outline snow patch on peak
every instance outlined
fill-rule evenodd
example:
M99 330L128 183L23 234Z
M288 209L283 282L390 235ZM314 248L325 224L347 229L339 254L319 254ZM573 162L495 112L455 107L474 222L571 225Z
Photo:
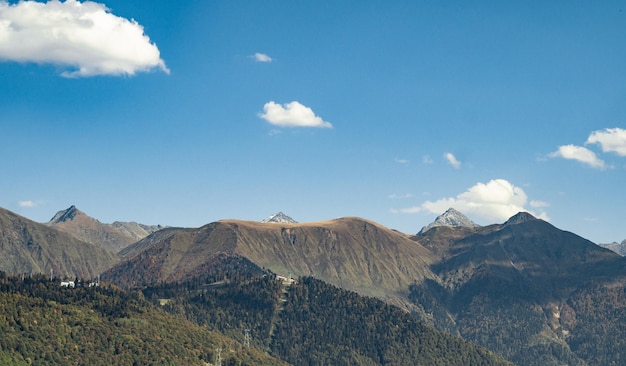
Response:
M444 226L451 227L462 227L475 228L481 226L476 224L466 216L453 208L450 208L435 219L435 221L428 225L422 228L418 234L422 234L434 227Z
M262 220L262 222L267 223L288 223L292 224L298 222L281 212L277 212L279 213L270 216Z

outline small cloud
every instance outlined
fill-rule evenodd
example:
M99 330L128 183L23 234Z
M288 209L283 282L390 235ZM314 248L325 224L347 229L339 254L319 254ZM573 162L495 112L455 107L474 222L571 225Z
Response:
M83 2L68 0L63 2L57 1L42 2L32 1L22 1L12 4L0 0L0 60L9 61L62 65L71 69L62 73L63 77L86 77L98 75L133 75L137 72L148 71L156 68L169 73L157 47L144 32L143 27L134 20L129 20L112 14L105 5L89 1Z
M444 154L444 157L451 166L455 169L459 169L461 165L461 162L457 160L457 159L453 154L448 152Z
M282 132L282 131L278 129L273 129L268 132L269 137L270 136L275 136L283 133Z
M270 63L274 60L268 55L263 53L255 53L254 55L248 56L257 62L266 63Z
M504 179L495 179L485 183L477 183L464 192L454 197L448 197L433 201L425 201L421 205L400 209L395 209L395 213L403 213L410 214L422 212L430 212L436 214L441 214L449 208L453 207L466 214L480 217L489 222L500 221L504 221L519 212L529 212L535 216L545 220L549 220L547 213L541 209L539 212L533 212L525 208L527 204L533 207L533 204L538 205L535 209L545 207L541 201L534 201L528 202L528 198L523 189L512 184Z
M390 212L396 214L414 214L419 212L423 210L421 207L415 206L413 207L397 209L390 209Z
M603 152L613 152L621 156L626 156L626 130L619 128L608 128L606 129L592 132L588 138L585 144L600 144Z
M271 101L264 105L263 112L258 114L258 116L273 125L281 127L309 127L332 128L332 124L315 115L312 109L303 105L296 101L281 105Z
M396 193L386 196L390 199L406 199L414 197L414 195L409 193L403 194L394 194Z
M399 164L408 164L410 161L406 159L395 158L394 161Z
M24 208L31 208L39 206L45 202L41 201L25 200L24 200L25 201L20 201L18 202L18 206Z
M595 153L585 147L577 146L571 144L569 145L564 145L559 147L557 151L550 153L548 156L552 158L560 157L565 159L576 160L583 163L595 168L601 169L605 169L605 165L604 161L598 158Z
M422 163L425 164L429 165L434 163L434 162L430 156L431 155L426 155L422 157Z

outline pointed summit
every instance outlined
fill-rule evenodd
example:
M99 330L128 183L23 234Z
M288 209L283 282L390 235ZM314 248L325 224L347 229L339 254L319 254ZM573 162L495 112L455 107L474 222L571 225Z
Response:
M508 219L504 224L505 226L507 225L511 225L523 223L529 221L538 220L538 219L534 217L534 216L527 212L520 212Z
M80 210L79 210L73 205L68 208L68 209L57 212L54 216L49 222L48 224L52 225L73 220L76 215L83 214Z
M465 227L474 228L479 226L472 221L466 216L453 208L449 208L449 209L435 219L435 221L428 225L422 228L418 234L422 234L434 227L442 226L453 227Z
M277 212L279 213L270 216L262 220L262 222L267 223L288 223L293 224L298 222L281 212Z

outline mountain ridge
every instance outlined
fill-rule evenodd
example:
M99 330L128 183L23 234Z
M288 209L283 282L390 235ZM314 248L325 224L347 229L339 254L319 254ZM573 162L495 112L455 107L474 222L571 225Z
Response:
M112 252L92 244L80 240L64 232L43 224L37 223L10 211L0 208L0 270L10 273L48 273L52 271L55 276L61 276L87 278L93 278L109 267L118 262L119 258Z
M156 283L174 283L193 279L230 258L240 258L282 276L313 277L338 287L380 299L412 312L426 322L485 347L519 364L570 365L607 364L620 361L622 345L626 348L626 323L626 307L620 301L626 288L626 259L573 233L558 229L549 223L524 212L514 215L503 223L477 227L438 225L418 235L408 236L366 219L351 217L311 223L266 223L254 221L222 220L196 228L167 228L153 233L119 252L123 260L102 274L102 278L124 287L144 286ZM614 355L603 356L593 348L601 334L617 347Z
M123 222L117 221L112 224L105 224L79 210L75 205L71 205L68 209L58 211L46 225L65 232L75 237L80 240L96 245L116 253L127 246L144 238L150 234L163 228L159 225L154 226L140 224L133 222Z
M430 252L407 236L365 219L349 217L321 222L294 224L282 224L235 220L221 220L196 229L166 229L153 234L121 251L123 262L108 271L105 275L127 286L137 284L135 279L123 280L123 273L129 269L132 273L141 268L147 268L150 275L141 277L143 281L170 281L181 280L195 274L211 258L220 253L243 256L260 266L284 276L290 273L295 276L312 275L337 286L373 296L399 299L410 283L415 280L433 276L428 268L433 259ZM372 259L381 264L372 265Z

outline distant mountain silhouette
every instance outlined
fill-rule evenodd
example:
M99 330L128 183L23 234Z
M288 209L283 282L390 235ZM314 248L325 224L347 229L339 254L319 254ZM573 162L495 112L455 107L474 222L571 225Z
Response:
M626 256L626 240L624 240L620 243L614 242L613 243L603 244L598 244L601 246L608 249L613 251L618 254L622 256Z

